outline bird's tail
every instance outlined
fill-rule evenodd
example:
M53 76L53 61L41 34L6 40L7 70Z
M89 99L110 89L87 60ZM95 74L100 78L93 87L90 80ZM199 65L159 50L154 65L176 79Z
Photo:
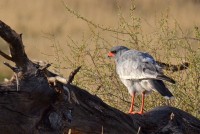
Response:
M169 90L165 85L163 81L161 80L149 80L150 83L153 89L160 93L163 97L164 95L164 98L169 99L170 99L174 98L172 94Z

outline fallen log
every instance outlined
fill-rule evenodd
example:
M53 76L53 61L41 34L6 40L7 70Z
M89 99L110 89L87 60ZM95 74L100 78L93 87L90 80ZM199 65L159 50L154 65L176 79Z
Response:
M91 133L92 134L137 134L145 134L156 133L161 134L175 133L196 134L200 133L200 120L181 110L173 107L165 106L155 108L143 115L130 115L112 107L104 103L101 99L94 95L92 95L85 90L78 87L72 84L73 78L80 68L76 69L70 76L69 81L49 71L48 68L51 64L43 65L33 62L29 59L24 50L24 46L22 40L22 35L18 34L2 21L0 21L0 35L9 45L11 57L8 55L1 51L0 50L0 55L6 59L15 63L14 67L7 63L4 64L14 71L13 77L8 81L0 84L0 132L7 134L20 134L24 133L45 134L58 134L62 133L83 134Z

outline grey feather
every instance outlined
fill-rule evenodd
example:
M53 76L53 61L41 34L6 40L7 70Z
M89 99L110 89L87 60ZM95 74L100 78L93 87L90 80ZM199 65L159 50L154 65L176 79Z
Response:
M163 75L158 75L156 78L160 80L164 80L169 82L173 84L177 83L174 81L176 80L174 80L171 78L167 76Z
M170 92L168 88L166 88L165 83L164 85L163 81L159 80L149 80L149 82L151 86L151 88L157 91L163 96L166 98L172 98L173 96L171 92Z

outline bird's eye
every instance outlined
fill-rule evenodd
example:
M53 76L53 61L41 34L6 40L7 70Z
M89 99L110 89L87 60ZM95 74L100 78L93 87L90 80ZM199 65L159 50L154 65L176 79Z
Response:
M111 53L116 54L116 51L111 51Z

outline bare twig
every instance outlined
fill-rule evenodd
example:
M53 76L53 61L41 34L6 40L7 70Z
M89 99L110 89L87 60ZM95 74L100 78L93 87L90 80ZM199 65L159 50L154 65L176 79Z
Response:
M11 57L0 50L0 55L6 59L12 61L13 61L12 57Z
M4 61L4 65L5 65L11 69L11 71L12 69L15 75L17 88L17 91L19 91L19 84L20 86L19 81L18 77L19 79L18 74L19 72L23 70L20 68L11 66L9 63L5 62Z
M181 63L183 64L174 65L165 63L158 61L156 61L163 69L168 70L174 72L175 72L187 69L188 68L190 64L187 62Z
M80 66L72 72L71 73L68 80L67 84L73 83L72 82L75 76L81 68L81 66Z
M140 128L139 126L137 134L139 134L141 130L141 126Z
M98 28L104 31L107 31L115 33L124 34L131 35L131 33L122 31L118 31L117 29L107 28L109 27L104 27L98 24L96 24L93 22L80 15L80 14L76 12L70 8L69 7L63 0L63 4L64 3L66 9L67 9L68 12L76 16L76 17L81 19L91 25L95 27L96 28Z
M51 64L49 63L44 66L40 68L40 70L44 70L51 66Z
M40 72L47 72L45 70L52 65L49 63L43 66L42 66L38 64L40 63L36 64L36 67L37 69L35 73L35 76L39 76L43 73Z
M200 39L199 38L189 37L182 37L178 38L172 38L167 40L176 40L180 39L178 40L186 39L187 41L187 39L191 40L200 41Z
M10 68L13 72L18 73L23 70L20 68L11 66L9 63L5 62L4 61L4 65L5 65Z

